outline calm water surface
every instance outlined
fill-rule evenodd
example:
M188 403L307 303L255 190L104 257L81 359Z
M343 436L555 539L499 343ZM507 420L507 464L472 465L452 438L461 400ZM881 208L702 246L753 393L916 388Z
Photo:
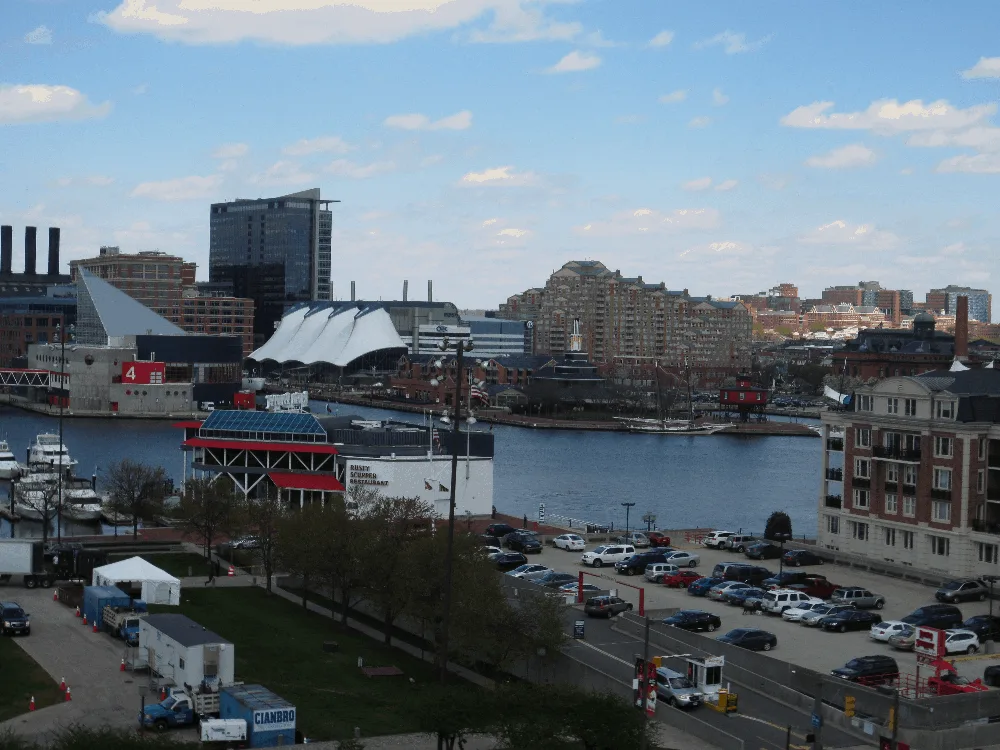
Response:
M783 509L791 516L795 534L815 535L821 440L806 437L670 436L524 429L495 425L495 503L500 511L537 518L539 504L544 502L546 513L623 526L626 518L622 502L636 502L630 513L630 524L636 527L638 518L649 511L657 516L657 525L664 528L723 527L760 532L770 511ZM181 431L170 426L169 422L99 419L64 420L65 441L72 457L80 461L75 472L82 477L97 472L99 490L103 470L123 456L161 466L179 483L182 473ZM0 433L20 460L25 460L27 448L39 431L59 432L57 419L5 407L0 408ZM419 421L421 416L368 408L333 404L335 414ZM40 525L21 523L15 535L40 535ZM78 533L111 532L109 527L90 526ZM325 403L313 402L316 414L326 413ZM0 534L9 536L11 527L3 521Z

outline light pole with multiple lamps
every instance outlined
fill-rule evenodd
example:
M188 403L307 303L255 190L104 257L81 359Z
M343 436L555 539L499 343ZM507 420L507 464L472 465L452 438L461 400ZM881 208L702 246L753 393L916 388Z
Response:
M66 386L66 368L65 351L66 339L73 336L75 326L71 325L64 329L63 324L59 323L55 328L60 340L60 369L59 392L59 456L57 514L56 520L57 532L57 544L61 544L62 506L63 500L63 474L66 469L64 458L64 416L65 394L69 392Z
M456 370L454 400L454 413L451 462L451 481L449 489L449 508L446 549L445 570L442 603L441 636L439 647L439 681L445 682L447 674L448 647L452 590L454 529L455 521L456 487L458 463L459 435L461 416L461 399L462 381L464 377L464 353L473 349L473 342L471 337L465 340L459 339L452 345L445 337L438 346L443 351L449 351L453 345L456 353ZM430 384L436 385L433 379Z

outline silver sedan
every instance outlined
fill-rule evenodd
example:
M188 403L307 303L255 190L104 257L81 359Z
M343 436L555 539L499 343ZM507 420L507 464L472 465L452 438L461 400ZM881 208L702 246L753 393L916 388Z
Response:
M664 562L682 567L696 567L700 562L700 555L684 551L676 551L667 555Z

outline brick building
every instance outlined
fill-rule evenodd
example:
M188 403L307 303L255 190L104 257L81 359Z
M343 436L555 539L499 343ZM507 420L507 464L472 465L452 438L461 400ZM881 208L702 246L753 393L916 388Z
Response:
M831 412L823 416L822 476L819 503L818 544L823 547L952 576L1000 574L1000 369L981 368L958 371L938 370L915 376L891 377L855 392L849 411Z
M930 290L926 296L926 305L928 310L942 311L948 314L955 314L959 297L966 297L968 301L969 319L981 322L991 322L992 306L992 296L987 290L949 285L947 287Z

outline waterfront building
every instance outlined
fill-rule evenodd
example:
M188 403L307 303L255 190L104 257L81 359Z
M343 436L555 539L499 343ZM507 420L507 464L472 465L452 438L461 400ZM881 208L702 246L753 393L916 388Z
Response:
M927 570L945 576L1000 574L1000 370L989 368L938 370L914 376L890 377L855 391L847 410L825 413L822 418L823 445L819 505L818 546L859 556L875 562Z
M244 354L249 354L253 347L254 304L252 299L240 298L215 290L203 292L195 280L196 264L184 261L181 257L155 251L146 251L133 254L121 253L119 248L104 246L97 257L70 261L70 274L73 281L77 280L81 268L107 282L149 308L158 315L190 333L239 336L243 341Z
M67 287L50 287L48 296L30 297L0 297L0 367L5 368L15 367L21 364L30 344L45 343L58 340L58 331L62 326L74 324L76 319L76 302L75 291L67 292Z
M506 320L501 318L469 315L462 317L462 322L467 328L474 341L474 352L476 357L500 357L510 355L520 356L531 353L531 338L532 325L530 321Z
M451 477L451 455L453 442L457 447L461 461L455 486L456 516L489 514L493 505L493 432L486 431L456 432L444 426L390 421L382 422L353 417L315 416L310 414L245 411L215 411L204 420L177 423L184 430L185 482L189 464L195 476L228 476L244 496L259 496L266 492L275 493L288 507L297 508L314 503L323 504L337 497L350 501L352 488L373 490L385 497L418 497L432 504L438 517L448 517Z
M927 309L943 312L949 314L955 314L958 308L958 298L965 297L968 301L968 319L986 323L991 322L992 302L992 296L987 290L953 285L949 285L943 288L933 289L926 294L926 303Z
M287 308L296 303L316 300L331 301L331 267L332 213L328 207L333 201L322 198L317 188L274 198L243 199L211 205L209 275L210 282L231 282L235 296L253 298L255 307L254 328L255 346L261 346L270 337Z

